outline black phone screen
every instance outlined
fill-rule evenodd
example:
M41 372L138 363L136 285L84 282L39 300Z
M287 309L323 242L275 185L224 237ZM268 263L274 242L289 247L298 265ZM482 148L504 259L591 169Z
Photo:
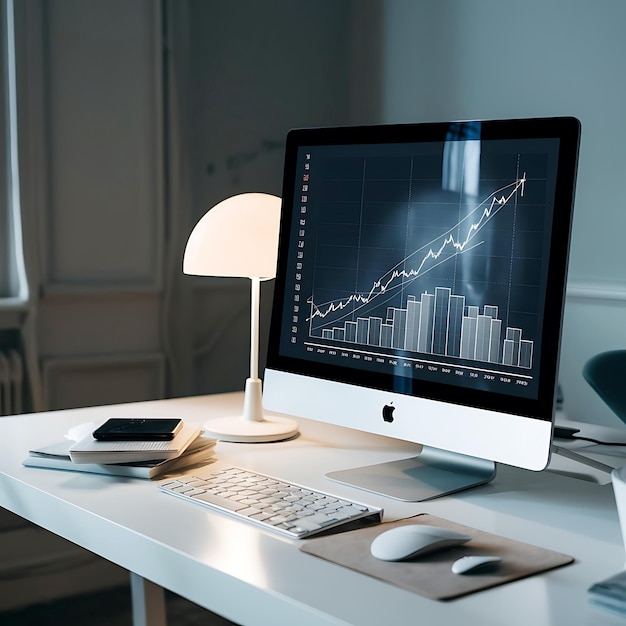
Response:
M172 440L182 425L182 420L179 418L111 418L93 432L93 437L98 440L141 440L145 441L154 440Z

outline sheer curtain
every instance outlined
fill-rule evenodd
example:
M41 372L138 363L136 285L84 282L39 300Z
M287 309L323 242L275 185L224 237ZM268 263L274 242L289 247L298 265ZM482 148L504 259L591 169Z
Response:
M20 209L16 113L15 49L14 28L13 0L1 0L0 5L0 143L0 195L1 201L0 218L0 297L5 301L5 305L13 305L26 302L28 298L28 287L26 279L22 241L22 227Z
M43 409L43 398L39 368L35 324L36 304L34 284L29 281L26 249L35 250L34 241L28 245L23 226L24 222L21 198L20 157L18 129L18 91L19 71L17 59L19 44L16 37L19 28L16 24L16 9L23 10L27 3L17 4L12 0L0 0L0 375L0 414L20 413L26 411Z

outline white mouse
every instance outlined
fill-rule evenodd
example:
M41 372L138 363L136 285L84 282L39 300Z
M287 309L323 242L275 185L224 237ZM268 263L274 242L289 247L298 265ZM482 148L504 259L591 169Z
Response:
M493 565L502 561L501 557L485 555L476 555L474 556L465 556L460 558L454 562L451 569L454 574L465 574L476 571L479 568L483 568L489 565Z
M372 541L370 549L372 556L378 559L388 561L398 561L405 560L442 549L463 544L470 540L470 536L438 527L427 525L413 524L397 527L383 532Z

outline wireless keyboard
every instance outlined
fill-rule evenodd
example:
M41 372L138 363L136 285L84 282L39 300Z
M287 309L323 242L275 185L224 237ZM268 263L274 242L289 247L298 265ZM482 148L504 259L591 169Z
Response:
M382 520L383 510L337 497L309 488L236 467L228 467L203 477L193 476L184 476L158 484L161 491L228 514L294 538L305 538L328 529L352 523L358 520L366 520L376 523Z

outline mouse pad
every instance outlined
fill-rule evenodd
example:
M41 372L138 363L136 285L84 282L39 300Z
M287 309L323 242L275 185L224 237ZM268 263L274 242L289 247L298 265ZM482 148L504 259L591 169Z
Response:
M478 530L427 514L421 514L414 517L347 532L307 539L301 547L302 551L387 582L431 599L448 600L529 576L571 563L573 557ZM469 535L473 538L463 545L445 549L405 562L388 562L375 559L370 553L370 544L376 536L394 527L408 524L422 524L438 526ZM494 566L468 574L460 575L451 573L451 566L459 557L480 554L498 555L503 560Z

